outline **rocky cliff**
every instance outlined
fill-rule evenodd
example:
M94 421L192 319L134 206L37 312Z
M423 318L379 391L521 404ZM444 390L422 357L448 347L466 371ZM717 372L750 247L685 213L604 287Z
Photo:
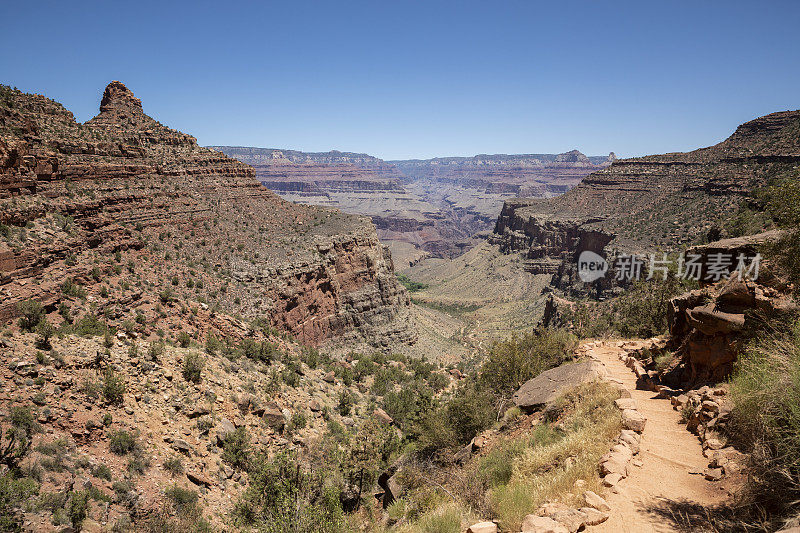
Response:
M574 262L576 255L585 249L594 251L607 245L624 252L652 252L657 248L669 250L719 235L722 224L754 190L766 184L769 179L800 164L800 111L789 111L771 114L743 124L726 140L716 145L686 153L675 153L614 161L610 166L589 175L578 185L563 195L552 199L523 198L506 201L492 238L505 252L518 252L533 261L532 268L549 272L560 272L569 259Z
M391 257L379 241L370 220L323 208L297 205L283 200L257 182L253 169L217 151L199 147L194 137L163 126L143 112L141 102L121 82L112 82L104 91L98 116L82 125L63 106L43 96L26 94L0 85L0 294L0 321L7 322L17 314L18 302L34 298L52 310L68 296L79 295L65 312L71 320L81 315L104 313L111 323L139 320L164 320L164 327L183 327L200 336L204 327L201 320L166 316L161 306L181 301L182 314L197 303L217 311L263 319L313 345L334 337L359 337L380 345L393 341L412 342L415 337L408 323L408 296L395 279Z

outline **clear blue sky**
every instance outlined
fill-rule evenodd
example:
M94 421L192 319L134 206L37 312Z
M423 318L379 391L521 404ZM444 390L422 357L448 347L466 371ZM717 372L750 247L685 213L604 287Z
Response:
M561 152L575 148L593 156L614 151L621 156L688 150L721 141L741 122L774 111L800 108L800 2L794 0L714 1L460 1L216 2L5 2L1 8L0 82L56 98L84 122L96 114L103 88L112 79L122 80L142 99L146 112L165 124L197 136L199 143L280 147L312 151L338 150L367 152L387 159L489 153Z

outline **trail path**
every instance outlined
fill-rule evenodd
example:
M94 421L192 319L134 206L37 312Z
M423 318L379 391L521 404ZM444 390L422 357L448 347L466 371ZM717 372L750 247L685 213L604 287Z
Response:
M614 341L598 343L588 351L588 356L604 365L608 373L607 379L623 385L637 402L639 411L648 419L642 436L639 455L635 458L642 462L641 466L630 465L630 475L605 496L612 509L610 517L605 523L588 529L592 532L661 532L678 531L673 524L649 510L668 501L678 501L704 505L718 504L727 499L728 494L713 483L705 480L702 474L709 461L703 456L700 441L680 424L680 415L666 399L656 399L653 391L636 390L636 376L618 357L623 350Z

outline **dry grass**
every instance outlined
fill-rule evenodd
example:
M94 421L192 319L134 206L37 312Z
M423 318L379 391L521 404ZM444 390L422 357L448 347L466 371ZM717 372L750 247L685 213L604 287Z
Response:
M732 415L732 427L730 433L751 455L751 473L745 503L757 503L776 515L796 514L800 492L800 323L791 331L767 335L753 342L740 357L732 379L731 390L735 406Z
M579 386L559 399L549 417L549 422L539 425L531 432L497 444L486 454L467 463L464 467L437 468L432 464L419 464L413 470L419 478L403 503L389 511L399 523L390 531L413 532L437 532L460 531L466 522L496 518L504 531L519 530L524 516L534 512L545 501L556 500L577 504L584 489L601 491L598 470L599 458L609 450L622 427L620 414L613 401L619 397L618 389L608 384L596 382ZM573 486L579 478L587 483L579 490ZM410 482L414 474L409 472L403 482Z
M512 530L520 527L524 516L533 512L546 501L556 499L569 503L575 502L586 488L598 490L600 485L597 466L601 456L607 452L622 428L620 414L612 402L619 397L617 389L607 383L592 383L578 387L561 398L555 408L561 413L560 425L565 431L563 437L549 444L529 447L513 460L513 470L509 484L492 489L490 496L491 509L503 528ZM588 483L578 491L573 487L578 478Z

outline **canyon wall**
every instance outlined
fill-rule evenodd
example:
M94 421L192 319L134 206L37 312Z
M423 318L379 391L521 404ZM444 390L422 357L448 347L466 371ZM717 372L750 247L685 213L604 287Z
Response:
M0 323L16 317L19 301L35 299L52 309L69 293L81 294L71 314L103 312L111 325L164 313L161 304L197 311L197 305L223 313L260 319L313 345L335 337L366 339L374 344L415 341L408 315L409 298L394 276L392 260L369 220L330 209L289 203L259 184L252 168L213 150L199 147L193 137L162 125L144 113L140 101L122 83L112 82L104 91L98 116L82 125L63 106L43 96L27 94L0 85ZM181 324L198 333L202 326L190 316Z
M493 239L506 251L521 252L526 255L543 255L558 262L582 248L574 244L601 234L616 249L627 252L652 252L656 249L675 249L713 237L725 236L724 224L749 194L768 183L770 178L795 168L800 162L800 111L785 111L771 114L743 124L726 140L716 145L686 153L675 153L620 160L585 177L580 184L559 197L548 199L518 199L507 201L495 227Z
M590 172L605 166L615 157L587 157L576 151L560 154L500 155L385 162L369 155L344 152L307 153L288 150L261 148L216 146L212 148L252 165L260 181L285 199L302 203L337 207L347 212L369 216L378 229L379 238L390 245L398 265L407 266L426 256L449 258L457 256L486 237L494 224L504 199L522 195L546 197L562 194Z

